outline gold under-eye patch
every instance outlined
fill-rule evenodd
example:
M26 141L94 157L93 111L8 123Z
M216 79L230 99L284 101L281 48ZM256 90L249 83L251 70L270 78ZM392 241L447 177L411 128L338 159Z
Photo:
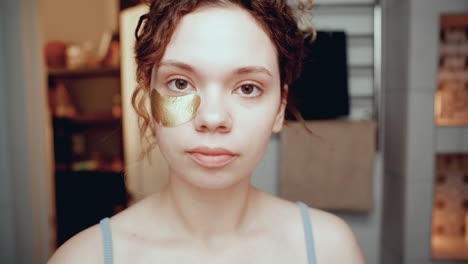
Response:
M153 118L162 126L169 127L177 126L189 121L194 117L200 105L201 100L200 96L196 94L192 94L181 96L174 97L172 96L164 96L159 93L156 89L152 89L150 95L151 109Z

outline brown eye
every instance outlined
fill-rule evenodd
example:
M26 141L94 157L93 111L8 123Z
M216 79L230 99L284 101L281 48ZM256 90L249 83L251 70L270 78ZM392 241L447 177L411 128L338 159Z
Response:
M176 79L178 80L175 80L175 84L176 88L181 89L181 90L186 88L188 83L184 80L180 79Z
M257 86L253 84L245 84L237 88L235 92L245 97L257 97L261 95L263 91L262 89Z
M249 95L250 94L254 91L254 86L250 85L243 85L241 88L243 94Z
M180 92L187 92L194 89L189 82L183 79L173 79L167 83L169 89L173 91Z

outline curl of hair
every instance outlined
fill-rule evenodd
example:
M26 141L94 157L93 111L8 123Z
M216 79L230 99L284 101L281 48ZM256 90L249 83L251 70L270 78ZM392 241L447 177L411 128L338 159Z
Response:
M137 67L136 76L137 86L132 96L132 105L138 116L138 123L142 139L146 140L147 146L142 153L143 157L157 144L156 140L153 120L148 107L149 101L151 74L153 66L161 61L165 50L178 23L182 17L200 7L213 5L222 6L237 5L251 14L262 27L276 48L279 66L282 100L287 100L287 110L299 120L304 121L290 100L283 88L285 84L289 86L301 75L304 44L304 39L310 35L315 36L315 31L310 27L306 27L303 33L298 26L299 21L306 26L302 19L312 7L312 0L299 0L296 7L289 6L286 0L163 0L145 0L150 9L145 15L141 16L135 32L136 39L135 50L135 56Z

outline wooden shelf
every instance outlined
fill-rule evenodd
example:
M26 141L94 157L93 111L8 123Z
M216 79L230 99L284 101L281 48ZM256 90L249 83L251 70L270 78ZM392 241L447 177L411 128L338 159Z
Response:
M114 173L118 174L119 173L123 173L123 170L119 171L108 170L104 169L88 170L80 170L62 169L57 169L54 171L62 173L71 173L69 174L76 173L81 173L85 172L96 173Z
M84 172L103 173L122 173L124 169L122 160L120 160L118 164L114 164L111 162L97 161L90 160L86 161L76 161L69 163L59 163L55 165L55 172L68 173Z
M60 78L79 78L94 77L111 76L115 76L120 77L120 67L104 67L102 68L91 68L69 69L49 69L47 74L51 77Z
M84 114L78 115L74 117L54 117L54 121L58 121L58 122L62 121L71 123L77 125L94 125L107 124L121 122L121 117L116 117L111 114L113 113L87 113L89 114Z

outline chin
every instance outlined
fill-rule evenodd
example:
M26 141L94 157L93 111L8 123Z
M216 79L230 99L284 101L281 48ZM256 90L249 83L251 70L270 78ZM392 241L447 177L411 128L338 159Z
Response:
M192 186L202 189L208 189L212 190L229 188L239 183L244 180L250 181L250 177L241 177L241 175L246 175L234 170L207 170L205 169L197 170L193 169L189 173L182 176L184 181L188 182Z

